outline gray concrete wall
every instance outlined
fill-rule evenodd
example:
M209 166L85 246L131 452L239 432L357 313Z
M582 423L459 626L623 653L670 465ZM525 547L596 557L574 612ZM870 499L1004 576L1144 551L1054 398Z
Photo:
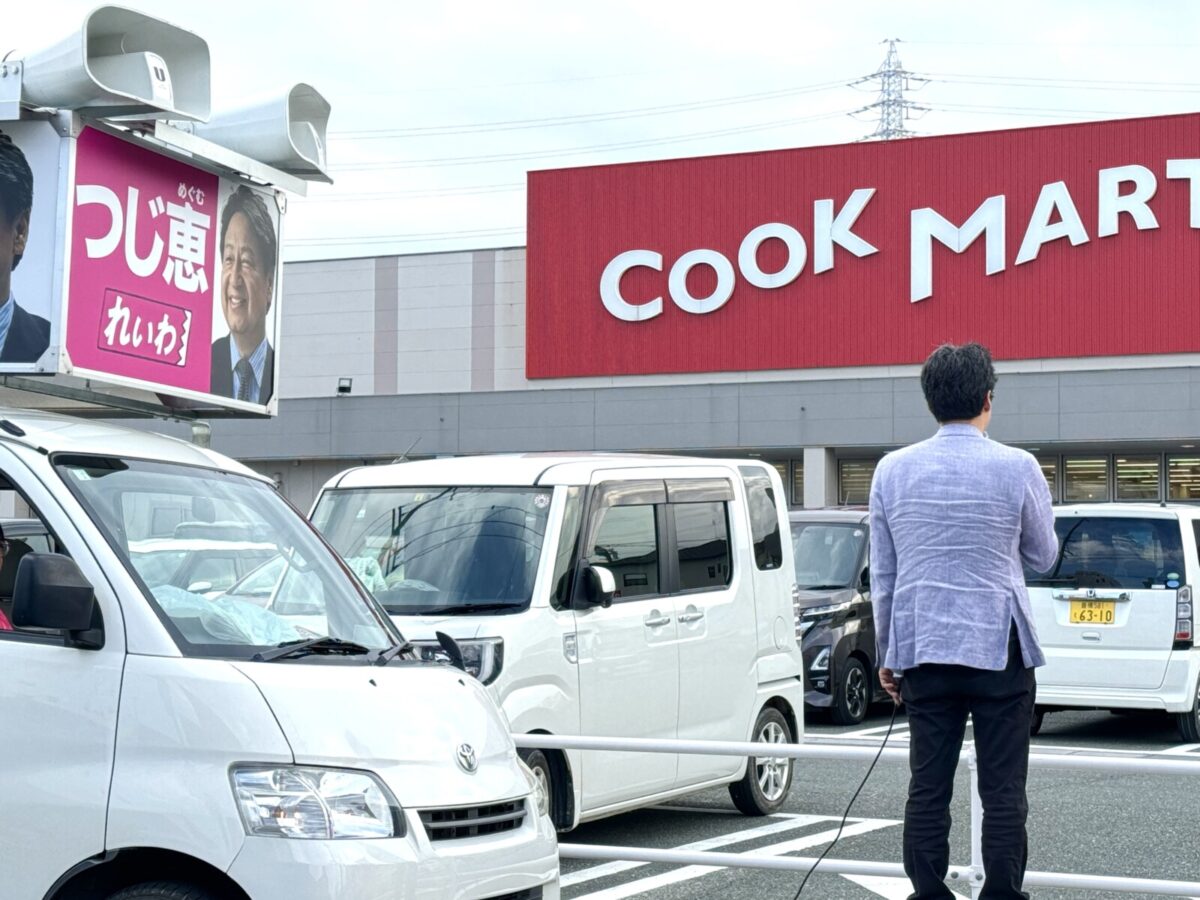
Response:
M926 438L934 428L914 376L777 383L442 393L415 395L285 398L276 419L214 421L213 448L243 459L376 458L410 451L417 456L510 451L659 449L708 451L739 449L796 451L803 447L886 448ZM1104 442L1108 445L1174 442L1200 437L1200 368L1178 367L1139 370L1009 374L1000 377L991 436L1007 442L1029 444Z

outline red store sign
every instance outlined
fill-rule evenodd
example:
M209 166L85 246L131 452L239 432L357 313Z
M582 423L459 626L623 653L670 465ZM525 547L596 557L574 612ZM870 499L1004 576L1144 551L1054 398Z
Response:
M527 262L527 377L534 378L911 364L945 341L981 340L999 360L1200 352L1200 114L529 173Z

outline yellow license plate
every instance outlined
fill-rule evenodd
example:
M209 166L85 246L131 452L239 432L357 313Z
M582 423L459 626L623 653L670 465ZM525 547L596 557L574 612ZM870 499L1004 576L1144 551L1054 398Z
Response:
M1096 625L1110 625L1115 624L1115 601L1095 600L1081 600L1071 599L1070 604L1070 615L1069 622L1074 623Z

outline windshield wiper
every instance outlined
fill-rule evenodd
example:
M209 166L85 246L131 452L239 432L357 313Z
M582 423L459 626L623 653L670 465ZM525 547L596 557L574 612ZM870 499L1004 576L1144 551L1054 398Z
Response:
M491 602L487 603L467 603L428 608L423 614L429 615L478 612L516 609L521 607L522 603L506 603Z
M385 666L400 654L412 647L411 643L405 639L391 647L375 653L369 660L372 665L381 666Z
M264 662L312 654L338 654L355 655L372 653L370 648L357 643L328 636L324 636L311 639L285 642L272 649L258 652L251 658L253 661Z
M1076 587L1078 586L1076 576L1065 577L1061 576L1043 577L1026 578L1026 585L1062 585Z

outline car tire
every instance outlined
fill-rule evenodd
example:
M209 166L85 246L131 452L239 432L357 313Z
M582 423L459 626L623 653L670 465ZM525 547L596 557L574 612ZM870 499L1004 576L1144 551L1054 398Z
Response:
M846 659L843 665L841 675L837 682L831 706L831 716L834 723L841 725L857 725L866 718L873 692L864 666L858 658L851 656Z
M1183 741L1187 743L1200 743L1200 682L1198 684L1191 711L1176 714L1175 718L1179 733Z
M1030 735L1035 736L1039 734L1044 722L1045 712L1044 708L1039 707L1035 705L1033 708L1030 724Z
M729 790L732 800L739 811L748 816L764 816L775 812L782 807L787 798L793 778L794 759L781 757L767 758L758 756L749 758L745 775L741 780L730 785ZM793 735L786 719L780 711L771 707L765 707L758 716L753 729L753 743L792 743Z
M555 788L554 769L545 754L541 750L534 749L520 751L521 758L533 773L535 778L541 783L545 794L545 809L539 808L539 814L548 814L553 820L555 807Z
M155 881L128 887L108 896L107 900L216 900L215 895L200 887L179 882Z

